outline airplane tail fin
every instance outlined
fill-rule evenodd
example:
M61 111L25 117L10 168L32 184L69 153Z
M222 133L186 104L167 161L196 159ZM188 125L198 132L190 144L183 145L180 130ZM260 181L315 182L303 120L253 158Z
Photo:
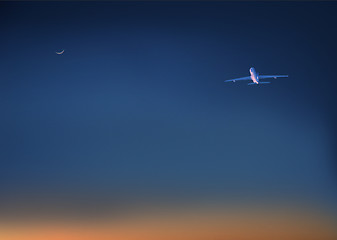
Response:
M248 83L248 85L255 85L264 84L268 84L272 82L259 82L258 84L254 83Z

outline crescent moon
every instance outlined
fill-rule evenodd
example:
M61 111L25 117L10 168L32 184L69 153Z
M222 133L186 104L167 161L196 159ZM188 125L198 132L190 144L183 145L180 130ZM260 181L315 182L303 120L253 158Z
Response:
M56 52L56 54L60 54L59 55L64 53L64 50L60 51L62 52Z

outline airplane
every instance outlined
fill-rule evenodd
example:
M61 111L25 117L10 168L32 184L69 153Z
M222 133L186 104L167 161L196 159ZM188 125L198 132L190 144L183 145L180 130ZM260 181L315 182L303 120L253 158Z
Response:
M263 84L267 84L271 82L260 82L260 79L263 79L274 78L274 79L282 77L288 77L288 75L260 75L256 72L254 67L249 68L250 76L240 78L232 79L224 81L225 82L232 82L244 80L250 80L254 81L252 83L248 83L248 85Z

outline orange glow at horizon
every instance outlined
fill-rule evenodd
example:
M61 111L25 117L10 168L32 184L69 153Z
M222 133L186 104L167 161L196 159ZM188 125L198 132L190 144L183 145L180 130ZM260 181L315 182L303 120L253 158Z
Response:
M308 212L295 211L269 210L267 211L231 209L226 211L222 210L207 210L195 209L190 211L174 210L146 214L142 214L118 220L101 219L81 220L53 220L17 221L6 221L3 218L0 224L0 240L92 240L96 239L103 240L202 240L208 239L217 240L289 240L333 240L337 239L336 221L321 215L306 213Z

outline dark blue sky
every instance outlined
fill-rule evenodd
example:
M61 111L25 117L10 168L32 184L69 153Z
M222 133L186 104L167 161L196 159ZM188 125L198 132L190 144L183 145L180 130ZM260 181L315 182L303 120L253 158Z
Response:
M99 192L103 194L176 194L230 197L237 194L246 198L253 196L276 196L288 199L295 197L330 202L337 200L336 127L336 110L337 2L237 2L185 2L125 2L47 2L1 2L0 7L1 54L0 75L0 145L0 194L24 191L72 191ZM251 65L261 74L288 74L290 78L273 80L271 85L249 86L244 83L223 83L227 79L246 76ZM54 54L63 48L66 52L62 55Z

